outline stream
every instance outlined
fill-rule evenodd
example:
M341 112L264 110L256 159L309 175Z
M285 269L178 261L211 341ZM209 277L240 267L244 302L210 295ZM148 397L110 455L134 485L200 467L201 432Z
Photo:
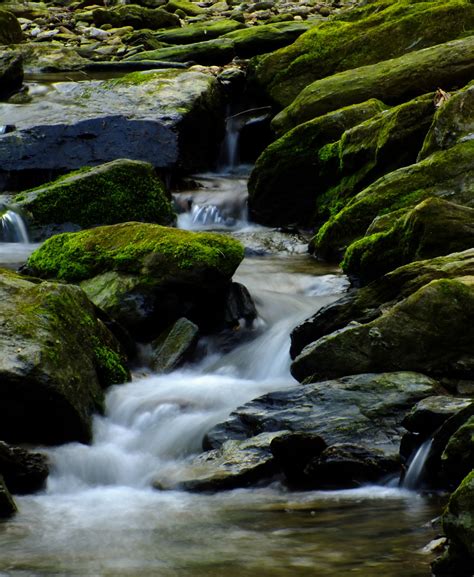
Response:
M197 192L180 192L180 202L190 209L179 217L181 227L230 230L247 245L248 255L233 278L248 287L260 314L249 340L224 355L209 343L209 354L199 363L161 377L138 367L131 383L113 386L107 394L106 415L95 417L93 445L87 446L75 443L46 450L53 465L45 492L16 498L20 511L13 519L0 524L0 577L60 576L121 577L186 577L305 576L334 577L348 574L369 577L428 576L430 556L420 551L437 534L429 522L440 513L438 499L401 488L374 486L344 491L289 492L278 482L255 488L235 490L211 495L150 489L152 481L173 481L191 457L200 451L203 435L238 406L269 391L298 386L289 374L289 333L295 325L347 290L348 282L335 268L315 262L305 252L305 243L248 223L244 211L242 178L229 175L203 175ZM9 266L25 259L32 246L17 242L0 244L0 261ZM211 206L210 193L220 200Z

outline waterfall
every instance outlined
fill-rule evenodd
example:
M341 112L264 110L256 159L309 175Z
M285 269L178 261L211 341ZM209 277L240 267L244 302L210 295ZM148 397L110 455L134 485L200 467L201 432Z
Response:
M402 482L402 487L408 489L415 489L419 488L422 482L424 473L425 465L429 456L434 438L429 438L420 445L409 465L408 469Z
M0 242L13 243L22 243L26 244L29 243L28 231L22 217L17 213L11 210L6 210L0 217Z

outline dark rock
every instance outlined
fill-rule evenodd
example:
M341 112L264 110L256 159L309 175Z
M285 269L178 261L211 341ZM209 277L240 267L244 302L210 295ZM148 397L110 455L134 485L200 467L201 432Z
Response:
M23 35L20 24L16 16L7 10L0 9L0 45L8 45L20 43L23 39Z
M16 505L3 479L0 474L0 518L4 519L13 516L18 510Z
M111 9L105 9L99 8L93 11L93 18L94 22L97 26L101 26L105 24L110 24L115 27L131 26L136 29L154 29L167 28L179 26L179 18L175 15L168 12L160 8L153 9L131 4L117 6Z
M26 494L35 492L40 490L44 487L49 471L48 461L46 456L40 453L34 453L18 447L9 446L5 443L0 441L0 473L3 477L10 491L17 494Z
M198 327L193 323L185 318L179 318L171 328L160 335L152 344L153 349L152 356L152 367L155 372L162 373L167 373L174 370L183 364L186 360L190 358L194 351L197 343L199 331Z
M23 81L23 63L21 55L15 52L5 52L0 54L0 98L6 98L21 88Z
M461 482L474 468L474 416L471 416L462 424L450 438L441 456L441 469L440 474L446 486L453 488L457 487Z
M226 308L224 320L226 325L229 327L239 327L241 322L248 326L257 318L258 314L255 305L247 288L242 284L233 282L230 287L226 303Z
M470 399L442 395L438 396L428 397L417 403L404 419L402 424L407 430L421 434L425 438L432 434L448 419L464 408L472 404L472 400Z

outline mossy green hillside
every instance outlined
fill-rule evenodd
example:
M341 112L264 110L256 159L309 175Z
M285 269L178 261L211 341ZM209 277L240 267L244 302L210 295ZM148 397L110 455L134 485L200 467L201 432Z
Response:
M259 59L253 63L254 77L272 99L282 106L287 106L304 87L317 80L336 73L400 56L406 53L451 40L469 33L474 27L474 7L470 0L442 0L427 2L414 2L410 0L373 2L316 26L299 38L294 44Z
M48 184L22 193L14 198L13 202L30 215L35 224L43 224L71 222L83 227L101 224L110 224L132 220L154 222L162 224L174 223L175 215L163 184L151 165L144 162L121 159L96 167L85 168L68 174Z
M204 269L211 270L224 277L230 278L243 258L243 247L235 239L212 233L196 233L149 224L137 223L126 223L105 227L100 227L75 233L67 233L55 236L48 240L30 256L27 265L30 270L41 277L54 278L75 282L85 280L107 271L118 271L129 274L149 275L154 281L195 269Z

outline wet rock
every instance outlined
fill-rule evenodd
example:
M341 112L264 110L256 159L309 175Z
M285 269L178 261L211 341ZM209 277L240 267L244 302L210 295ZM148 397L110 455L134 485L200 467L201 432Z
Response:
M230 286L226 302L226 308L224 320L227 327L239 328L241 323L249 327L258 315L255 305L247 288L242 284L233 282Z
M474 468L474 416L471 416L460 426L450 438L441 456L440 462L441 468L440 474L446 486L453 488L457 487L461 482Z
M462 379L472 378L474 366L471 343L474 338L474 276L451 279L434 280L384 312L377 319L362 325L349 325L306 346L293 362L291 369L293 376L301 381L307 379L318 380L359 373L408 370L421 371L431 376ZM442 318L435 313L443 309Z
M179 26L179 18L175 15L160 8L153 9L135 5L120 5L110 9L106 9L98 8L93 11L93 21L98 27L108 23L114 27L132 26L135 30L146 29L154 29L167 28Z
M230 279L243 257L243 248L236 240L211 233L196 233L143 223L126 223L87 230L77 233L58 235L48 240L32 254L27 264L28 270L34 275L49 278L57 278L72 282L79 282L92 301L140 340L152 340L164 329L179 318L185 316L205 331L222 323Z
M68 86L65 92L57 92L46 100L19 107L4 105L3 111L17 128L13 134L0 135L0 185L7 186L10 180L18 180L34 171L68 171L121 158L150 161L155 167L178 167L188 169L206 166L214 156L221 134L222 123L220 119L221 97L218 81L211 75L203 72L180 70L137 72L111 81L95 81Z
M419 433L422 437L427 437L435 432L443 423L463 409L471 405L473 400L464 398L454 397L447 395L437 395L439 396L428 397L422 400L414 406L412 410L407 414L403 421L403 426L409 431Z
M7 98L12 94L21 88L23 81L23 62L20 54L13 52L4 52L0 54L0 98L3 99Z
M416 261L461 251L474 246L474 208L465 207L437 198L429 198L418 205L404 216L396 220L392 227L385 231L367 235L349 246L341 266L346 274L357 276L364 284L411 261Z
M3 477L10 491L17 494L24 494L33 493L40 490L44 487L49 471L48 461L46 456L40 453L31 452L21 448L12 446L0 441L0 473Z
M162 373L168 373L176 369L189 359L195 350L198 338L199 330L195 324L185 318L179 318L170 329L161 334L159 338L152 342L153 351L152 354L152 368L155 372Z
M0 341L0 372L1 376L0 399L2 414L0 421L0 436L7 441L52 444L73 441L87 442L91 440L92 413L103 409L103 388L111 384L127 381L129 375L118 343L102 322L98 320L93 305L78 287L59 283L32 281L2 270L0 281L1 302L0 319L2 329Z
M276 131L282 133L301 123L334 110L372 98L377 98L388 104L398 104L409 99L435 90L440 86L444 86L447 90L465 84L470 81L474 72L474 65L471 56L474 45L474 36L442 44L379 63L349 70L317 81L304 88L294 101L274 118L273 125Z
M124 159L120 159L92 168L87 168L61 177L57 180L32 190L23 192L13 198L13 202L22 212L27 214L32 225L37 226L52 224L73 223L82 227L132 221L141 221L154 222L165 225L174 223L175 217L163 183L155 174L152 166L148 163Z
M27 42L29 43L18 44L13 47L15 51L22 55L25 72L31 73L46 72L74 71L82 68L90 61L82 57L75 48L69 47L47 42L39 43Z
M16 16L7 10L0 9L0 45L8 45L20 43L23 39L23 35L20 24Z
M256 61L253 66L255 79L271 98L283 107L289 105L302 89L314 81L336 73L390 59L462 36L474 23L474 11L471 3L467 0L454 5L451 1L420 3L401 1L386 3L368 3L348 11L329 21L314 27L291 45ZM422 91L436 90L443 83ZM374 92L363 99L379 96Z
M16 505L3 479L0 474L0 518L8 518L14 515L18 510Z

